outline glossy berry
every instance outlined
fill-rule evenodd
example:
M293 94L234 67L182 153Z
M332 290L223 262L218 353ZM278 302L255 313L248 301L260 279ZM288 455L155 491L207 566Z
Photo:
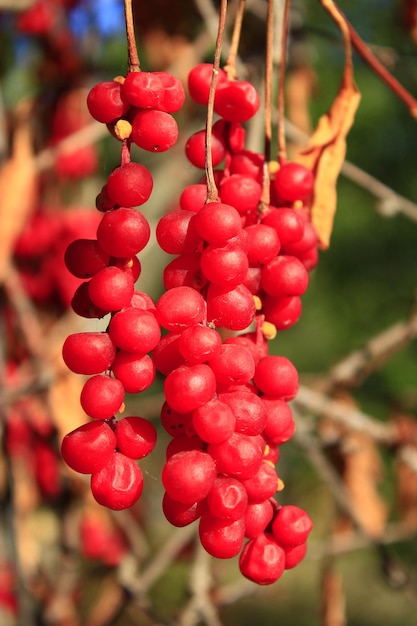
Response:
M148 222L141 212L132 208L121 207L115 210L106 212L103 216L97 229L97 240L101 249L105 251L109 256L120 258L128 258L132 257L138 253L145 247L149 240L150 236L150 227Z
M281 246L277 232L273 227L260 223L249 226L245 229L248 239L248 245L247 256L250 264L255 264L259 263L266 264L273 260L278 254Z
M195 102L202 105L208 105L209 92L213 75L213 64L209 63L201 63L192 68L188 75L188 90L191 97ZM227 82L227 76L225 71L219 68L217 77L216 88Z
M191 504L203 500L207 495L213 485L217 475L215 463L210 455L205 452L197 450L192 450L176 453L168 459L162 470L162 482L165 489L171 498L184 504Z
M298 373L294 365L286 357L275 355L268 355L260 360L256 367L253 380L255 384L264 395L274 396L283 400L288 401L294 398L298 390Z
M208 281L214 284L225 287L233 287L242 283L245 277L249 267L247 255L243 249L238 245L229 243L224 246L218 246L210 245L205 248L201 255L201 270Z
M217 398L213 398L201 406L195 409L192 413L192 427L201 440L207 443L220 443L231 437L234 431L236 420L232 410L229 406Z
M117 205L127 207L132 207L144 204L149 198L151 194L153 186L153 180L149 171L144 165L134 162L130 162L114 169L109 176L106 186L108 197Z
M151 357L147 354L143 355L142 353L129 352L122 350L118 350L116 355L111 365L111 368L114 375L122 384L126 392L134 394L139 393L149 388L155 378L155 365Z
M281 166L275 175L273 183L275 189L280 199L286 202L305 201L312 193L314 185L314 177L311 171L301 164L294 162L288 162Z
M221 183L220 190L220 195L222 202L232 205L243 215L256 209L260 201L262 190L261 186L254 178L241 174L232 174Z
M256 503L260 503L274 496L278 487L278 478L275 468L267 461L262 461L262 462L256 473L248 479L242 481L244 487L247 493L249 502Z
M129 72L126 77L122 85L121 91L123 98L133 106L143 109L157 109L162 102L163 94L163 82L158 73L152 72Z
M216 95L215 104L215 109L216 113L226 120L232 122L245 122L254 116L258 110L260 105L260 99L256 89L252 84L247 81L230 81L221 87Z
M128 110L130 105L123 97L121 93L121 84L116 81L103 81L92 87L87 96L87 106L92 117L98 121L107 124L123 116Z
M117 311L129 305L134 292L134 280L132 274L129 270L124 270L115 266L110 266L103 269L92 277L89 283L89 295L93 304L101 310L110 311Z
M191 287L185 286L170 289L162 294L156 304L156 318L161 325L168 330L179 331L196 324L203 322L206 316L206 304L202 295Z
M197 168L204 169L205 165L205 155L206 133L205 129L196 132L189 137L185 145L185 154L187 159ZM217 167L223 160L225 156L225 146L222 140L212 133L211 140L211 151L213 167Z
M164 382L164 389L166 400L171 407L178 412L187 413L197 408L210 401L214 396L216 388L216 379L210 367L205 364L198 364L189 366L181 366L171 372L166 378Z
M158 222L156 229L156 238L159 245L164 251L170 254L182 254L194 252L202 240L196 228L195 215L194 211L180 210L171 211L162 217Z
M302 302L300 296L274 297L266 294L263 299L263 313L267 322L273 323L278 330L284 330L294 325L300 319L302 311Z
M95 419L100 419L104 420L110 418L121 409L124 399L124 388L120 381L107 375L96 375L89 378L84 384L80 396L80 403L86 414Z
M219 399L230 407L236 419L235 432L253 436L262 434L267 422L267 414L265 406L259 396L254 393L249 393L246 391L234 391L219 394Z
M199 529L199 535L201 543L204 548L210 555L220 559L225 559L234 557L240 552L243 543L245 530L244 521L244 517L234 521L214 516L211 512L207 511L200 516Z
M196 324L183 330L180 336L179 343L179 349L184 358L190 363L201 363L205 362L221 352L222 348L222 340L220 335L216 330L202 324Z
M155 447L157 439L157 432L155 427L150 421L138 416L127 416L117 421L115 427L116 444L118 450L128 457L136 460L141 459L150 454Z
M191 504L184 504L175 500L169 496L165 491L162 502L162 509L165 516L169 523L176 527L184 527L197 520L206 509L206 504L205 500Z
M72 334L67 337L63 345L62 354L65 363L69 369L75 373L87 375L98 374L108 369L112 363L116 353L116 348L107 333L103 332L82 332Z
M262 533L257 537L248 541L245 545L239 559L239 568L242 574L247 578L258 584L263 585L271 584L277 581L282 575L285 569L285 552L278 544L270 533Z
M137 354L146 354L155 348L160 340L161 334L160 327L153 312L134 307L128 307L114 314L111 320L108 329L109 334L114 344L119 348L128 352L134 352Z
M200 264L200 254L197 252L192 253L181 254L166 265L163 271L163 281L166 291L175 287L186 286L191 287L199 292L207 283L207 278L202 274Z
M255 370L255 363L251 351L242 345L232 344L226 344L222 346L221 352L210 359L209 364L219 384L224 385L239 384L237 385L248 383L253 377Z
M97 240L91 239L76 239L67 246L64 256L64 261L67 268L73 275L79 278L90 278L108 265L110 260L109 255L100 245Z
M209 444L208 451L215 461L219 473L227 474L243 480L249 478L255 474L259 467L262 461L263 451L264 447L259 438L239 433L234 433L229 439L217 444Z
M107 464L98 471L92 474L90 485L93 496L98 503L113 510L121 510L131 507L139 498L143 490L143 476L139 467L135 461L121 453L116 451L112 455Z
M295 423L293 417L291 408L288 403L283 400L265 395L260 399L265 406L267 418L263 434L269 442L275 445L281 445L285 443L294 435L295 429Z
M61 453L64 460L72 469L80 473L87 474L99 471L109 462L113 455L116 445L116 438L114 433L110 426L104 421L94 421L86 423L67 434L63 439L61 445Z
M189 428L191 423L192 413L184 414L173 410L165 400L161 409L160 417L162 426L169 435L174 438L186 435L189 432Z
M245 513L245 536L248 538L255 538L261 534L267 527L273 518L274 512L274 507L269 499L258 503L252 502L254 503L248 502L248 504Z
M247 492L241 481L235 478L229 476L219 475L207 496L207 503L209 511L213 516L232 521L236 521L243 517L246 511L248 500Z
M307 513L302 509L294 505L285 505L279 508L272 523L272 531L274 536L279 543L286 546L296 546L305 543L313 527L313 522Z
M306 290L308 286L309 280L308 272L302 263L297 257L284 254L275 258L263 267L261 277L261 281L262 287L268 295L275 297L280 297L301 296Z
M237 209L229 204L222 202L210 202L202 206L197 213L195 220L195 227L201 238L210 244L217 246L225 245L231 238L235 237L241 232L242 228L241 218Z
M142 110L135 115L132 121L132 131L130 137L133 142L139 147L150 152L163 152L171 148L176 142L178 138L178 126L175 120L170 114L163 111L155 110Z
M245 286L241 284L231 289L217 285L211 284L208 289L207 294L207 319L218 327L224 327L233 330L244 330L250 325L254 318L256 313L255 306L252 294Z

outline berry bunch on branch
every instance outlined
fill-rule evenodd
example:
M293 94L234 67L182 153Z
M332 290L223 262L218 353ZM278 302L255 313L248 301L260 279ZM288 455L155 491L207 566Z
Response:
M79 316L109 320L104 331L71 333L63 345L63 359L70 370L87 377L79 401L89 420L62 439L62 457L74 471L91 475L91 491L98 503L115 510L131 507L143 492L143 476L137 461L151 453L156 444L157 428L141 416L122 416L126 394L137 394L151 387L157 372L164 377L164 400L160 416L162 428L171 436L161 474L164 493L162 506L166 519L177 528L198 522L200 543L209 554L222 560L238 556L241 574L260 584L272 584L304 558L313 520L296 504L280 504L277 494L285 487L277 469L281 446L293 436L295 429L290 403L299 390L296 366L284 356L270 353L269 344L278 333L296 324L302 312L301 299L309 284L309 272L316 266L323 237L312 222L317 194L316 180L322 156L316 156L310 168L300 160L287 162L283 129L283 85L289 2L283 20L283 43L279 87L278 160L271 160L271 101L272 62L269 47L265 68L266 83L265 150L262 154L246 148L246 123L259 113L261 98L253 83L238 79L235 64L245 2L239 3L232 43L226 65L219 67L227 5L222 1L214 62L198 64L188 75L188 92L196 104L206 107L206 127L187 138L184 157L202 173L201 182L184 188L177 207L161 217L156 228L156 240L162 250L173 257L163 269L164 292L155 303L149 295L134 288L142 268L138 256L150 239L150 226L138 207L148 202L154 182L147 167L131 159L131 145L156 153L171 149L179 136L174 114L181 108L186 94L180 81L167 72L142 72L137 55L130 2L125 2L129 60L127 74L93 86L86 101L92 117L105 125L121 146L121 160L97 196L96 207L103 213L94 239L77 239L67 247L65 259L68 270L83 281L72 298L72 307ZM273 18L270 1L266 33L271 41Z

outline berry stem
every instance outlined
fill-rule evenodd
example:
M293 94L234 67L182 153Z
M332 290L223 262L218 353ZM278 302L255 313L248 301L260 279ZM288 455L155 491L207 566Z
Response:
M235 80L237 76L236 69L236 62L242 27L243 18L245 10L246 0L239 0L239 3L235 20L231 43L226 64L225 63L224 69L228 76L229 80Z
M270 178L269 165L271 158L271 142L272 132L271 109L272 74L273 60L273 0L268 0L266 27L266 41L265 64L265 99L264 122L264 157L265 157L263 170L262 193L260 202L260 206L268 206L270 202Z
M351 43L358 53L370 67L374 71L408 108L411 115L417 119L417 100L405 89L376 57L354 29L341 10L334 3L327 0L320 0L324 8L329 12L332 17L340 26L342 20L349 33Z
M284 96L284 92L286 61L287 45L289 18L289 10L290 0L285 0L282 29L281 48L278 93L278 102L277 106L278 110L278 120L277 124L278 136L278 161L280 165L284 164L286 160L286 149L285 128L284 111L285 107Z
M205 167L207 190L207 194L206 203L219 201L218 191L214 177L212 160L211 141L213 121L215 92L220 64L221 51L225 26L227 7L227 0L222 0L220 8L218 28L213 65L213 71L208 100L206 122L205 145Z
M127 38L128 56L128 72L133 72L140 71L140 63L138 54L137 49L135 36L133 15L132 4L132 0L124 0L125 15L126 31Z

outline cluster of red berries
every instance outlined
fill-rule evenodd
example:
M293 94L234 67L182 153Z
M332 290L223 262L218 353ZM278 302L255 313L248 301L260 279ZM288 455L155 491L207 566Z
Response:
M294 324L301 315L301 297L308 285L308 272L317 263L317 239L303 207L293 208L294 202L301 204L312 193L313 175L295 162L281 166L271 184L272 203L267 207L261 207L264 160L262 156L244 149L245 131L242 123L258 112L259 98L253 86L246 82L229 80L221 71L213 108L220 117L213 126L212 145L213 166L223 163L223 168L214 171L220 197L218 201L206 201L207 191L206 182L188 186L181 195L179 207L162 217L157 225L156 236L161 249L176 256L165 268L163 276L166 291L156 303L156 317L166 332L152 354L156 367L165 377L165 401L161 413L161 424L171 436L162 473L164 489L163 508L166 518L178 527L199 520L199 535L203 547L216 558L230 558L240 554L239 565L243 575L260 584L274 583L286 569L294 567L306 554L306 538L313 527L306 511L291 505L280 506L274 498L280 484L275 467L279 457L279 447L294 434L294 422L288 402L298 393L298 373L288 358L268 354L267 337ZM191 71L188 84L191 96L200 104L207 104L213 65L203 63ZM186 157L197 167L204 168L205 131L197 131L186 143ZM218 328L239 333L224 340Z
M125 393L140 393L152 383L157 369L165 378L161 425L171 436L162 473L164 515L174 526L183 526L199 519L200 542L211 555L224 559L240 555L239 564L242 574L260 584L271 584L303 558L312 522L306 512L294 505L281 505L273 498L282 483L276 472L280 446L292 437L295 426L289 403L298 391L298 371L286 357L268 354L268 338L295 323L301 314L301 297L308 285L308 272L317 262L317 240L306 211L300 205L312 192L313 174L295 162L282 165L271 182L271 204L263 207L264 158L245 149L245 130L242 124L258 112L260 99L251 83L229 79L221 72L215 99L216 120L212 135L213 165L224 167L214 172L220 199L208 202L206 181L185 188L177 207L159 219L155 234L161 249L174 256L163 272L165 291L155 304L148 295L134 290L141 268L137 255L146 245L150 235L149 223L136 207L147 201L152 190L152 175L143 165L130 161L130 142L146 150L163 151L175 144L178 131L171 114L179 109L185 97L180 82L165 72L131 72L124 78L97 84L90 92L87 103L91 114L123 142L121 165L111 173L97 200L97 208L104 213L94 239L78 239L68 246L64 260L72 275L84 279L71 300L74 311L85 317L111 317L106 331L70 334L63 346L63 359L71 371L90 376L83 387L80 402L91 421L68 434L62 442L62 457L74 470L91 475L91 491L98 502L115 509L131 506L142 493L143 478L136 461L152 451L156 441L156 428L141 417L115 418L123 408ZM189 92L198 103L207 104L213 66L204 63L190 72ZM200 169L205 165L205 130L189 138L185 148L188 159ZM225 337L222 328L232 332Z
M123 410L125 394L136 394L148 388L155 379L155 365L149 353L159 344L161 332L154 302L148 295L135 290L135 283L142 270L137 254L147 245L151 229L145 217L136 207L146 202L151 194L153 183L151 174L146 167L130 160L130 141L145 149L155 151L166 150L174 144L178 134L176 122L171 114L183 105L184 91L181 83L169 73L130 72L124 79L98 83L88 92L87 105L94 119L108 125L109 130L122 141L122 164L112 172L97 199L97 207L103 214L97 228L95 238L74 240L66 249L65 264L73 276L83 280L74 293L71 304L76 314L88 318L101 318L111 315L106 331L74 333L68 336L63 346L63 358L70 371L88 376L80 396L81 407L92 420L65 436L61 446L63 458L71 468L80 473L91 474L91 491L98 502L113 509L129 508L140 496L143 486L142 473L136 461L148 455L155 446L157 433L153 424L141 417L133 416L116 419L115 414Z

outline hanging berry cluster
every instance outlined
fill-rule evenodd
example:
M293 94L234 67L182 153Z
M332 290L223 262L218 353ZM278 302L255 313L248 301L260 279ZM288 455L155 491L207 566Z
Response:
M241 574L260 584L270 584L303 559L312 522L307 513L295 505L280 505L274 496L284 486L276 470L281 445L292 437L295 427L290 405L298 390L298 372L285 356L269 355L268 340L297 322L301 313L301 297L308 286L309 272L317 263L317 238L302 203L312 194L312 172L294 162L283 163L271 181L266 173L269 164L265 156L245 149L245 123L257 113L261 100L254 86L220 70L213 104L218 121L191 136L185 146L186 157L195 166L207 170L202 182L183 189L178 208L164 215L157 224L156 237L160 248L174 257L163 271L164 292L155 304L147 294L134 290L141 268L137 256L151 237L149 225L137 207L147 202L152 190L152 176L145 166L130 160L131 141L147 151L167 151L177 140L178 130L171 114L180 108L185 98L181 83L168 73L132 71L125 77L93 86L87 100L90 113L122 141L121 165L112 172L97 199L97 208L104 213L94 240L77 240L67 248L66 265L75 276L85 279L73 297L73 310L85 317L111 317L105 332L85 332L69 335L63 346L63 359L71 371L89 376L81 393L81 406L92 420L67 435L62 442L62 458L76 471L91 475L91 491L99 503L114 509L128 508L140 497L144 481L137 461L152 451L156 441L156 428L140 416L115 418L123 409L125 393L138 393L151 386L157 369L165 378L161 425L171 436L161 477L165 491L162 506L167 520L175 526L184 526L198 520L200 543L210 555L223 559L239 556ZM207 106L214 92L213 64L200 64L189 73L189 95L198 103ZM266 182L271 200L265 203Z

